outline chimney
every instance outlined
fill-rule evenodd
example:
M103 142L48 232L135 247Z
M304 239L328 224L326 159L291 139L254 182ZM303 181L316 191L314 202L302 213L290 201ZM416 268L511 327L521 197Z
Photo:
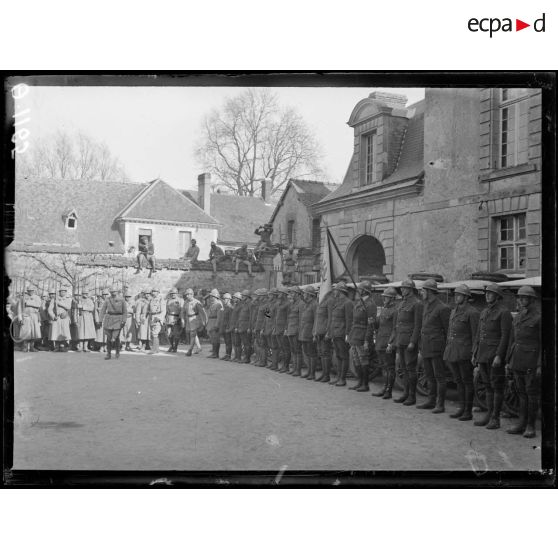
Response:
M405 108L408 100L406 95L394 93L379 91L375 91L369 94L369 98L378 101L378 102L391 108L397 108L401 109Z
M261 196L264 202L264 203L269 204L270 202L269 198L271 194L272 186L272 181L270 178L266 178L262 180L261 181Z
M200 207L210 216L210 202L211 180L211 173L204 173L199 175L198 176L198 202Z

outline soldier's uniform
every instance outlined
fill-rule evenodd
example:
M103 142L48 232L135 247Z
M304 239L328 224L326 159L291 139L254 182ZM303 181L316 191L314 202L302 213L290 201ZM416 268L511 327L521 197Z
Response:
M105 352L106 350L106 341L102 324L102 320L100 315L101 309L105 300L109 295L108 290L103 290L100 296L96 298L94 312L93 316L96 330L95 341L100 347L100 351Z
M473 343L476 335L479 319L479 312L466 301L470 298L469 288L465 285L460 285L454 290L455 294L462 294L466 299L462 304L457 304L450 314L447 341L443 357L450 368L457 388L459 406L457 412L449 416L452 418L457 418L462 421L472 420L472 411L474 395L473 368L471 360Z
M170 296L166 302L166 308L165 323L167 334L170 344L168 352L177 352L182 331L181 318L183 303L183 299L177 297L178 292L176 288L172 288L169 292Z
M539 374L542 362L541 327L541 314L536 305L536 293L531 287L525 286L519 289L517 296L533 298L533 300L527 307L523 307L514 318L506 356L507 366L514 378L519 398L520 407L518 424L507 431L512 434L521 434L525 437L532 438L536 436L535 424L539 406L540 386L540 379Z
M384 290L382 295L384 303L379 316L375 324L375 344L384 376L384 384L383 389L372 395L387 399L391 398L396 375L395 368L395 349L390 346L390 339L394 326L394 322L398 308L396 301L397 293L394 288L389 287Z
M418 346L422 324L423 305L410 290L403 298L398 307L394 321L394 329L390 338L389 343L396 348L400 366L404 375L404 390L403 395L393 401L410 406L416 403L417 368L418 354ZM402 281L402 287L409 289L415 289L414 281L410 280ZM410 343L415 346L411 349L407 348Z
M56 342L58 351L63 351L67 350L67 344L71 337L70 332L70 313L72 305L72 298L64 294L60 294L57 300L53 300L49 307L49 316L51 321L50 340ZM66 289L59 289L61 293L66 293Z
M190 347L186 353L186 356L191 356L193 348L198 338L198 333L206 326L207 320L207 316L204 308L200 301L193 297L193 293L192 289L187 289L184 294L192 296L191 300L185 299L182 308L182 320L188 343Z
M289 343L291 361L293 365L292 370L286 371L294 376L301 376L302 360L302 348L298 339L300 319L301 301L299 298L301 291L298 286L290 288L293 295L293 299L288 308L287 319L287 327L286 332Z
M277 362L277 356L276 356L278 349L274 335L274 331L276 315L278 303L276 297L278 293L278 289L272 289L270 292L269 300L264 322L264 333L267 345L271 353L271 363L266 366L269 368L273 366L273 362Z
M258 359L255 365L259 367L263 367L267 366L267 353L269 348L264 331L266 319L266 314L268 311L268 302L269 298L266 289L261 289L261 300L257 312L255 328L259 348L258 353Z
M346 385L346 377L349 367L349 346L346 340L348 337L353 321L353 303L348 297L349 287L343 283L339 283L333 289L339 292L332 309L328 334L333 341L337 362L338 378L334 385L341 387Z
M241 363L249 363L251 355L252 347L251 322L251 292L245 289L241 294L240 309L238 315L237 329L241 339L243 358L241 358Z
M87 346L87 342L95 339L96 333L94 319L95 303L88 295L90 294L86 291L82 291L82 296L77 305L78 317L77 316L78 338L82 345L82 352L89 352Z
M152 288L151 298L148 302L146 311L148 322L149 333L151 341L151 354L157 354L159 351L159 335L161 331L163 322L164 322L165 308L164 301L161 296L158 288Z
M332 291L329 291L319 303L316 309L315 316L315 320L313 330L313 334L316 339L318 354L321 359L323 374L316 380L324 383L330 381L331 363L332 348L331 347L331 339L326 335L332 309L334 302Z
M350 347L350 353L358 380L357 384L348 389L353 389L359 392L364 392L369 391L368 366L369 362L368 345L373 337L374 326L377 314L377 309L376 305L369 295L371 291L371 285L367 280L358 285L361 298L353 303L353 319L351 328L349 333L348 340Z
M225 303L223 309L223 317L221 327L221 334L224 340L226 349L226 354L222 358L222 360L230 360L231 358L233 342L232 341L233 330L234 328L231 323L232 314L233 310L233 306L230 304L231 296L228 292L223 295L223 300L227 300L230 302Z
M232 341L234 349L234 357L231 362L241 362L242 346L242 341L240 333L238 331L238 324L239 314L241 310L241 302L242 296L240 292L235 292L232 297L235 301L230 318L230 322Z
M221 301L219 292L215 288L210 292L209 297L212 297L207 314L207 330L212 348L212 352L207 358L219 358L220 341L221 331L223 320L223 305Z
M127 314L126 303L122 298L112 295L118 292L114 287L111 290L111 296L104 301L100 315L107 342L107 360L111 358L111 348L115 347L115 358L119 358L120 348L120 336L121 330L125 323Z
M41 298L33 292L34 290L31 286L23 297L23 304L17 308L23 311L18 317L19 322L21 325L19 333L19 337L21 340L29 343L29 351L33 352L36 351L35 342L41 340L41 330L40 311L42 304Z
M50 326L48 314L48 308L49 296L43 296L42 303L40 308L39 313L41 324L41 330L42 344L45 348L48 345L49 329Z
M256 327L258 315L258 312L262 302L262 294L261 289L256 289L253 294L253 299L250 308L250 326L252 342L252 353L253 359L251 359L250 363L255 365L260 359L260 347L259 336Z
M313 330L316 312L318 304L316 298L316 289L310 285L303 288L304 295L307 299L304 304L300 312L299 331L299 335L298 339L301 345L303 353L308 363L308 373L304 377L308 380L315 380L315 376L317 360L317 356L316 345L313 338Z
M147 349L149 344L150 338L149 317L148 313L149 301L147 298L148 294L147 292L142 292L134 307L134 320L136 329L136 333L139 343L140 350Z
M284 287L278 287L279 295L275 317L275 323L273 328L274 344L277 349L272 352L272 363L271 370L278 370L282 372L288 371L290 362L290 347L287 336L285 335L287 328L287 318L289 307L289 302L287 299L288 290ZM278 367L279 361L283 361L281 368Z
M126 303L126 318L125 323L122 329L121 340L125 345L124 347L126 351L131 351L130 343L137 339L136 330L134 321L135 309L134 305L132 301L132 295L125 291L124 299Z
M476 336L473 348L473 358L478 365L479 383L486 391L487 412L484 418L473 423L477 426L485 426L489 429L497 429L500 425L500 414L504 398L505 382L505 375L504 362L508 345L512 321L511 313L503 305L500 300L496 300L481 312ZM485 291L494 293L501 299L503 295L497 284L490 284L485 287ZM494 363L495 357L499 357L499 363Z

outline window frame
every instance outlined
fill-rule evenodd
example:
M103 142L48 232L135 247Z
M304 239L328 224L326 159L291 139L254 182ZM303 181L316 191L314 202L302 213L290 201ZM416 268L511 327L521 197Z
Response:
M77 218L77 214L73 211L66 216L65 223L65 228L69 230L76 230L77 228L78 219ZM70 221L74 222L73 226L70 226Z
M376 168L375 170L377 154L377 130L375 129L361 134L360 173L360 178L361 186L367 186L376 182Z
M512 168L522 163L518 163L520 136L521 102L528 100L530 93L529 89L521 88L503 88L499 90L497 111L498 116L497 141L498 154L497 163L497 168L502 169ZM513 130L509 128L510 113L513 109ZM519 90L522 92L505 98L507 92ZM510 135L513 139L513 151L509 153ZM503 134L506 133L506 143L503 142ZM506 130L503 130L503 123L506 122ZM504 121L504 111L506 111L506 118ZM506 158L505 164L504 157Z
M527 217L526 212L519 212L500 215L493 218L496 220L496 265L499 272L525 272L527 268ZM511 219L512 227L503 230L512 231L512 239L502 240L502 227L503 221ZM512 266L502 267L502 251L512 249ZM523 266L520 265L520 255L521 249L524 249ZM520 238L520 231L524 229L524 235Z

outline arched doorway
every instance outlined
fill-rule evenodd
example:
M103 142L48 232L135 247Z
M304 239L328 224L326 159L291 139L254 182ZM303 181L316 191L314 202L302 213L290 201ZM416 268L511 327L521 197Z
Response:
M370 235L363 235L356 238L350 246L347 252L347 262L355 278L383 275L383 270L386 263L385 255L383 247L380 241L376 238Z

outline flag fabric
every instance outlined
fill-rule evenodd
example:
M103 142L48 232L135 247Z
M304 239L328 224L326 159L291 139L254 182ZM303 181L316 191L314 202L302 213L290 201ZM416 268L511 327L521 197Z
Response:
M321 278L319 298L320 303L323 300L327 293L331 291L335 279L343 275L345 271L345 265L335 245L329 229L326 229L326 244L322 253L321 266Z

